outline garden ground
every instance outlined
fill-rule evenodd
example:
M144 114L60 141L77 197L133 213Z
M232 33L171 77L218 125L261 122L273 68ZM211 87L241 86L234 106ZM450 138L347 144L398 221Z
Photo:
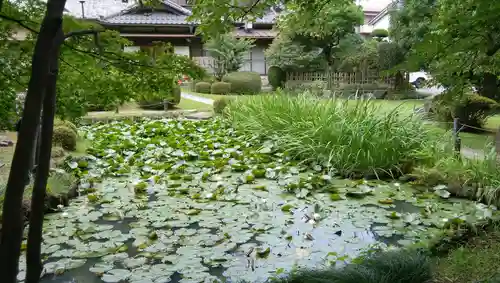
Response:
M443 283L453 283L500 282L498 275L500 268L500 227L496 226L487 231L479 231L477 235L469 239L459 247L443 257L435 259L435 272L437 276L434 282ZM497 281L480 281L487 279L496 277Z
M3 203L3 197L5 186L7 183L10 171L11 163L17 141L17 132L5 132L1 135L14 142L14 145L9 147L0 147L0 163L5 165L0 168L0 218L1 218ZM71 184L74 180L70 175L68 178L59 176L55 177L49 177L48 184L48 195L53 196L64 196L71 188ZM86 140L80 138L77 142L76 151L69 153L73 156L81 156L86 154L86 150L89 144ZM62 156L53 157L51 161L53 167L62 162L68 153ZM31 197L31 189L27 188L24 194L24 200L29 201Z

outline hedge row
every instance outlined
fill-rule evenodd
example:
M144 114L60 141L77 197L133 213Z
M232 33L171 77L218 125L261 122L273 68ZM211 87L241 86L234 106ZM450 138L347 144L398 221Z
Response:
M261 78L259 74L255 72L234 72L236 73L231 73L224 76L221 82L210 82L210 80L206 80L198 82L193 82L194 87L194 91L199 93L224 94L236 94L240 95L253 94L257 94L261 92L262 88L262 83Z

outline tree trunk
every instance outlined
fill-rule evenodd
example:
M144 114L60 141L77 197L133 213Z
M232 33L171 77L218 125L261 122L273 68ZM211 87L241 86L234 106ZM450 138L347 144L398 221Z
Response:
M406 91L408 88L408 84L405 83L405 80L406 81L402 72L401 71L397 71L394 78L394 89L398 91Z
M49 56L51 60L47 86L43 103L43 110L41 134L39 153L39 160L38 167L36 171L36 177L31 200L31 208L27 247L27 270L26 283L38 283L39 281L43 266L41 260L41 248L46 189L50 165L55 108L56 94L56 87L58 72L58 66L60 46L64 39L62 28L60 28L55 40L54 45Z
M37 126L39 125L41 107L46 86L49 67L49 57L47 53L51 51L57 31L61 28L65 0L48 0L46 12L35 47L32 62L32 71L23 112L23 125L20 130L19 137L15 150L4 198L2 226L2 236L0 246L0 273L2 277L2 283L17 283L17 277L23 230L22 202L26 179L30 170L28 166L32 157Z

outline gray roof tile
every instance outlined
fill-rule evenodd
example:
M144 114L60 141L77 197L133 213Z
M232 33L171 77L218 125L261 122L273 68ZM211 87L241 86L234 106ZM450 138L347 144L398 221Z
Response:
M170 13L162 12L155 12L148 14L126 14L120 15L106 19L102 20L103 23L114 24L137 24L160 25L179 25L188 24L190 23L186 20L188 16L184 15L175 15Z
M122 0L86 0L83 4L85 18L97 19L101 17L105 17L110 15L127 9L135 5L136 5L136 0L128 0L128 3L123 3ZM69 14L76 17L81 18L82 16L82 8L80 0L67 0L65 7Z

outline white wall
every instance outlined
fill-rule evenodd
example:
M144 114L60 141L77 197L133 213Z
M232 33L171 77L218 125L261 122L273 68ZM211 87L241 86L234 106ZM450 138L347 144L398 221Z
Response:
M124 52L136 52L140 51L140 47L138 46L125 46L124 48Z
M190 50L189 46L174 46L174 53L179 55L183 55L189 57L190 57Z
M392 0L357 0L358 5L361 5L365 11L379 11L383 10L386 6L392 2Z
M376 23L373 25L373 29L384 29L389 30L390 24L390 17L389 13L383 17Z

